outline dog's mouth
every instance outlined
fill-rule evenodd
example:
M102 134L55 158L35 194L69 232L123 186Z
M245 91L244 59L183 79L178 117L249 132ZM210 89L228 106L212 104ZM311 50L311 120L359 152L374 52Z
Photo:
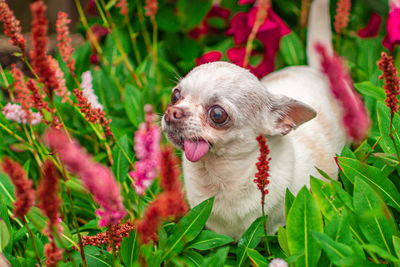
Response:
M182 136L179 136L173 133L167 133L168 139L175 145L184 151L185 155L188 160L192 162L196 162L200 160L204 155L206 155L210 148L210 144L205 139L201 138L186 138Z

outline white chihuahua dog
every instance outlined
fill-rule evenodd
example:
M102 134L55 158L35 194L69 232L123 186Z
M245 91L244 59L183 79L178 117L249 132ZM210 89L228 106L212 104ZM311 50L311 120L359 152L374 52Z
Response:
M273 73L263 78L261 82L247 70L226 62L213 62L196 67L173 89L171 103L162 119L162 128L171 143L184 151L183 163L184 177L188 200L192 208L210 197L215 197L213 209L206 226L210 229L238 240L254 220L261 216L261 194L254 182L257 158L260 154L256 138L261 132L266 138L270 153L270 182L267 188L269 192L265 200L265 210L268 217L268 232L273 233L285 223L284 212L284 204L285 192L287 188L295 195L304 185L309 186L310 175L322 178L316 170L316 166L336 178L338 171L334 159L335 154L340 152L347 140L340 107L332 95L328 80L319 70L319 57L313 49L315 43L320 42L332 52L331 37L328 6L330 0L315 0L311 10L309 26L308 49L309 66L290 67Z

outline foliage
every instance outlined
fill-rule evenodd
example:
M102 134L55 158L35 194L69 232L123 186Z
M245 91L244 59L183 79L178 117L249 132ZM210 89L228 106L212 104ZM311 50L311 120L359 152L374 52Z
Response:
M192 209L177 221L165 221L159 230L157 242L142 245L136 230L128 231L120 243L87 246L79 253L79 235L93 236L108 230L98 226L99 219L96 215L97 205L78 177L66 172L61 162L40 138L49 126L43 123L34 126L13 122L0 115L0 158L7 156L20 162L36 189L40 181L42 163L48 159L53 161L62 175L59 196L62 200L60 211L62 231L56 239L56 245L64 250L63 259L58 266L121 266L198 266L265 266L274 258L282 258L294 266L372 266L382 264L400 266L400 163L397 153L400 149L400 116L397 112L391 121L391 111L386 107L383 83L377 78L381 73L376 64L382 51L386 51L382 44L383 30L375 37L361 38L355 33L366 24L370 13L375 12L383 17L387 17L388 7L381 2L355 0L352 4L348 25L339 35L333 34L336 51L345 59L355 82L355 87L362 96L372 121L369 137L361 143L344 148L337 160L340 172L338 181L320 171L325 181L311 177L311 190L304 188L295 196L287 190L285 201L285 215L288 223L273 236L265 236L263 229L263 218L257 219L236 243L229 237L203 228L212 209L213 199L207 200ZM66 86L71 94L69 102L57 95L45 97L56 112L42 111L46 121L51 124L51 119L57 115L66 130L93 156L93 160L109 167L120 186L123 203L128 214L123 221L132 221L141 218L145 209L161 190L158 179L141 195L136 194L129 172L135 166L133 135L145 119L144 104L152 104L156 114L161 114L167 107L174 81L196 66L196 60L208 51L222 51L223 60L227 60L226 51L234 46L233 38L224 34L228 26L222 17L206 17L212 6L212 0L198 0L158 1L158 10L154 18L145 14L144 5L157 1L127 1L128 15L120 15L122 1L93 1L94 15L85 14L77 0L81 20L77 29L87 40L74 50L75 69L73 73L58 51L55 56L66 79ZM14 186L6 174L0 172L0 250L13 266L34 266L38 260L44 265L45 258L44 247L50 241L46 232L46 218L38 208L32 208L23 219L13 217ZM305 64L305 30L300 21L303 0L272 1L272 7L293 31L282 38L275 63L276 70L289 65ZM80 88L80 76L89 69L92 73L94 90L107 118L111 120L110 128L113 136L104 135L107 131L101 121L88 121L72 93L73 89ZM10 68L1 69L0 87L0 108L6 106L15 90ZM230 11L230 20L237 12L249 10L250 5L238 5L236 0L221 0L220 5ZM205 23L213 30L198 38L193 38L193 29ZM392 52L396 66L400 65L399 48ZM95 29L96 24L106 28L106 33L100 36ZM257 55L250 57L250 64L257 65L261 59ZM255 41L253 47L255 51L263 50L261 44ZM331 1L331 16L334 17L336 1ZM30 62L23 55L17 54L26 65ZM45 88L39 82L40 91Z

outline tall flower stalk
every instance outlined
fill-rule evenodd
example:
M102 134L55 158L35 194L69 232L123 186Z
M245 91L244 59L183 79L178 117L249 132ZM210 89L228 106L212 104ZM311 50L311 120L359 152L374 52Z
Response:
M381 57L378 63L378 67L383 73L378 78L384 80L384 86L386 97L385 102L387 106L390 110L390 125L389 136L393 143L399 162L400 158L399 153L394 139L393 132L393 121L394 115L399 109L399 104L398 97L400 94L400 81L398 77L398 72L394 64L392 57L387 55L385 52L381 52Z
M0 0L0 21L3 23L4 33L6 36L11 38L10 41L11 44L19 47L22 53L23 57L25 57L25 53L26 41L24 36L22 35L21 30L20 21L16 19L12 11L9 7L5 0Z

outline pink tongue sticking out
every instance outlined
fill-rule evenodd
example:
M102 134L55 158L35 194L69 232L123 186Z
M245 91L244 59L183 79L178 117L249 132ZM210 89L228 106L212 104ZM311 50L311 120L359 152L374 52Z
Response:
M209 149L209 145L206 141L202 140L192 141L188 140L184 140L184 149L186 157L189 161L194 162L198 161L199 160L207 153Z

